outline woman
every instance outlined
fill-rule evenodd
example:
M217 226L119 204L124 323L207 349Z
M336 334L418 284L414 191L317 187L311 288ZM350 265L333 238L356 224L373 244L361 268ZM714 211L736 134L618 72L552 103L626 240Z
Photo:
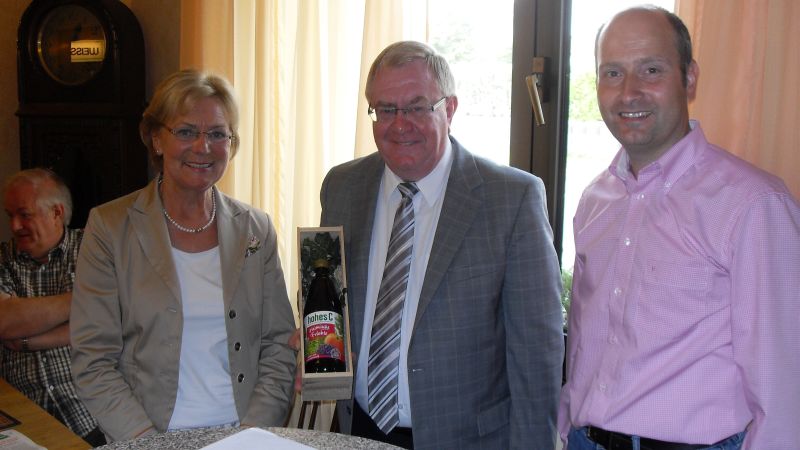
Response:
M139 130L155 167L161 170L157 178L140 190L91 210L78 260L71 312L72 369L78 393L109 438L116 441L171 429L224 425L261 426L282 426L288 413L296 361L295 352L286 345L295 327L276 246L276 234L268 216L223 194L214 187L238 147L238 112L231 86L219 76L193 71L180 71L161 83L143 117Z

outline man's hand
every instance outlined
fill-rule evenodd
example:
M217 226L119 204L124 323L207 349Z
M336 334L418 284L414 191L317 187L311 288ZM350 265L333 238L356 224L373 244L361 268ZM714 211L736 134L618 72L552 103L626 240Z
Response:
M23 337L18 339L12 339L4 340L0 341L3 347L10 350L19 352L23 350Z
M34 351L66 346L70 345L69 334L69 326L67 322L50 330L31 337L12 338L0 340L3 347L15 351ZM27 344L22 343L27 339Z

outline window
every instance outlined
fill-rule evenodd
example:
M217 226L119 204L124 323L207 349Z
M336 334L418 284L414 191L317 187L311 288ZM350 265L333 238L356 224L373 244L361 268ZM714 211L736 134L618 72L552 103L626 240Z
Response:
M486 2L457 0L439 0L429 2L429 44L446 57L454 74L459 105L451 126L452 135L471 152L501 164L509 164L512 58L514 0L496 0L488 7Z

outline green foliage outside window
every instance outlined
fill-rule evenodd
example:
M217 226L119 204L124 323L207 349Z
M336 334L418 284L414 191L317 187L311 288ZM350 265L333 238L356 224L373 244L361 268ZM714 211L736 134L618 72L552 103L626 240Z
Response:
M561 275L562 279L562 292L561 299L562 311L564 323L564 328L566 331L567 323L567 316L570 308L571 296L572 283L573 279L573 274L571 269L562 269Z
M596 76L594 72L585 72L580 74L574 74L570 81L569 119L576 121L601 121L602 119L598 107L596 95Z

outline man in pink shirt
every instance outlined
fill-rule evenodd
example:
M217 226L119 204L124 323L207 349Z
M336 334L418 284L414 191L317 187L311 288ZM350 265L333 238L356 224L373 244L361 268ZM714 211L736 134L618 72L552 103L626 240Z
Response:
M800 207L781 180L707 142L699 124L688 119L688 102L694 98L700 68L692 58L689 32L678 17L658 7L638 7L617 14L599 33L596 48L598 101L605 124L623 146L610 165L585 190L574 219L576 253L568 341L567 382L562 390L558 430L568 449L746 449L761 450L800 449L800 275Z

